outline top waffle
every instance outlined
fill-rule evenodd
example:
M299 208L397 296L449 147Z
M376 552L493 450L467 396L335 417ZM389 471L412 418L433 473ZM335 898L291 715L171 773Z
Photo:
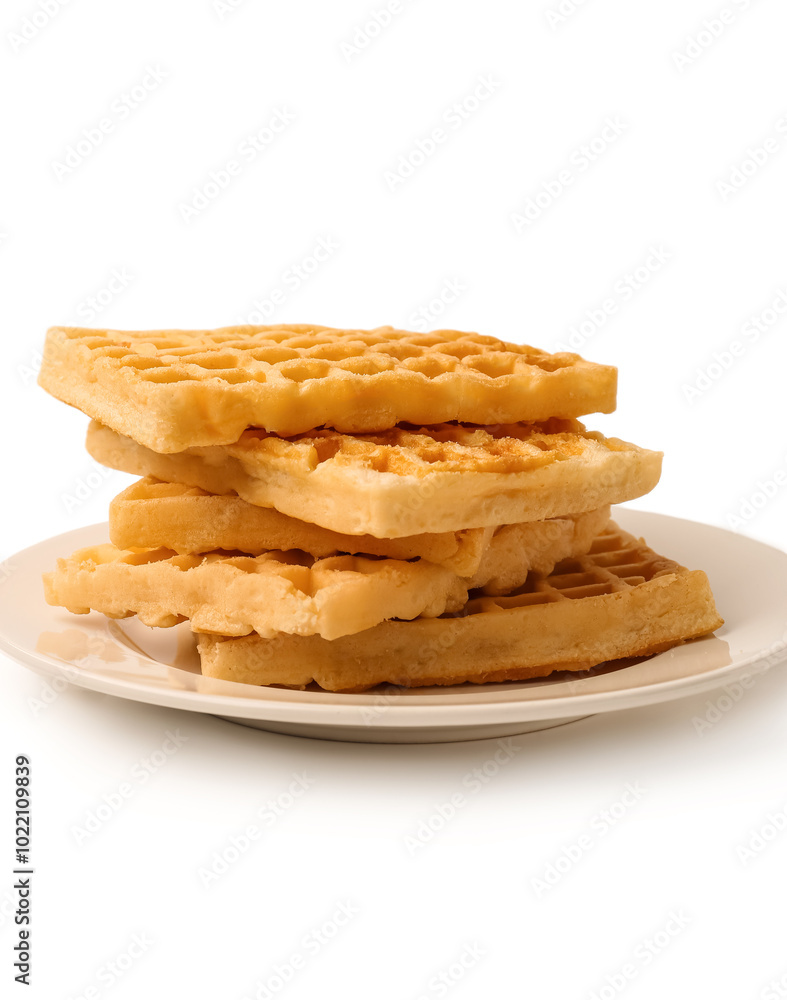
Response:
M424 334L384 327L369 331L297 325L260 327L244 326L208 331L119 331L53 327L48 333L39 382L49 392L115 430L160 453L174 453L192 447L232 444L250 426L288 437L323 426L349 433L385 430L401 422L426 425L450 421L484 424L542 421L551 417L572 418L595 412L610 412L615 408L617 371L612 367L590 363L571 353L549 354L533 347L510 344L476 334L445 330Z

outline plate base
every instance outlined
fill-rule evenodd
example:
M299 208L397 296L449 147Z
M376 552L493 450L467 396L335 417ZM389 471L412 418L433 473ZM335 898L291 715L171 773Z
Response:
M219 715L215 717L228 722L269 732L306 738L359 743L408 744L448 743L500 738L525 734L560 727L592 716L586 715L566 719L468 726L387 727L369 726L358 727L314 724L280 723Z

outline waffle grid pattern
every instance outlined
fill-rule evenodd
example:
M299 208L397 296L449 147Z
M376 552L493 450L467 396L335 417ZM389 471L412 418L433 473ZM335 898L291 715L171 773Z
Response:
M380 433L351 435L325 429L285 440L258 430L248 430L235 446L228 446L228 453L282 459L293 457L312 469L327 462L345 466L355 465L374 472L423 477L435 472L512 473L529 471L574 457L585 457L624 450L615 439L605 439L600 433L587 431L579 421L554 418L540 423L502 424L476 427L446 423L424 428L396 427Z
M325 429L285 438L256 429L246 430L239 440L214 453L217 458L222 454L241 459L250 466L273 462L304 471L312 471L325 464L405 476L424 477L436 472L511 473L530 471L571 458L587 458L612 452L639 451L637 447L586 429L580 421L557 419L536 423L494 425L483 427L443 424L420 428L398 426L382 432L352 435ZM202 454L202 449L193 449L194 454Z
M341 330L320 326L297 325L272 327L233 327L209 331L158 331L144 332L98 331L62 328L63 335L87 348L96 360L107 358L111 366L143 372L149 381L174 382L219 378L231 384L248 379L263 383L281 379L297 383L315 379L328 379L339 374L370 376L400 369L431 379L461 371L476 377L493 380L513 374L543 376L564 369L601 368L568 353L552 354L530 346L510 344L476 334L445 330L428 333L415 333L384 327L373 330Z
M587 362L572 353L555 354L470 333L444 330L424 335L385 327L369 331L302 326L282 327L232 327L214 331L163 331L131 332L56 327L48 332L39 382L45 389L114 429L164 453L236 441L247 427L260 427L286 437L324 426L350 433L388 429L401 422L429 425L454 420L470 423L531 421L613 411L616 399L616 368Z
M522 587L505 596L472 598L465 607L464 613L469 614L558 602L581 600L585 598L607 596L640 586L658 577L677 572L681 567L676 563L655 554L642 543L614 527L609 527L595 538L589 551L585 556L569 558L558 563L550 574L532 572Z
M316 559L300 551L269 552L257 557L219 553L203 555L176 555L171 550L125 551L110 545L89 547L58 561L57 571L44 576L48 603L63 606L76 614L96 610L116 619L137 614L143 623L165 628L189 618L194 628L218 634L243 635L253 631L269 636L279 633L318 634L329 640L369 628L385 619L437 615L462 606L467 598L467 585L451 571L423 561L411 562L344 555Z

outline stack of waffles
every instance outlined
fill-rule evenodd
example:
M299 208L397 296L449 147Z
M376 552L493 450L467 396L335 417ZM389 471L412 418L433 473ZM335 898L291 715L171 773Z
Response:
M721 624L706 576L658 555L610 521L610 506L648 493L660 478L661 454L586 430L577 417L615 408L616 370L569 354L554 354L469 333L342 330L304 325L192 331L124 332L55 327L48 334L40 380L48 392L92 416L86 448L99 463L144 477L111 502L110 543L75 552L45 578L47 600L80 615L94 610L116 619L136 614L148 626L167 627L188 620L196 635L204 675L254 684L351 691L386 683L409 686L527 679L653 653L711 631Z

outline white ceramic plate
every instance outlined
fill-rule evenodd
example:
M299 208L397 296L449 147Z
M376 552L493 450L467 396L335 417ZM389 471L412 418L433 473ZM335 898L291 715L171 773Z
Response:
M524 682L412 689L383 688L360 695L256 687L202 677L191 633L185 624L172 629L150 629L132 618L113 622L100 615L76 616L45 604L40 573L54 567L57 557L107 539L107 525L95 525L50 539L13 556L7 563L9 575L1 591L0 647L14 659L36 671L96 691L143 702L215 715L256 728L293 735L364 742L438 742L496 737L547 728L590 715L656 703L709 691L787 659L787 553L725 530L657 514L618 509L614 518L627 530L644 537L654 549L691 567L707 570L725 625L717 634L631 665L584 675Z

